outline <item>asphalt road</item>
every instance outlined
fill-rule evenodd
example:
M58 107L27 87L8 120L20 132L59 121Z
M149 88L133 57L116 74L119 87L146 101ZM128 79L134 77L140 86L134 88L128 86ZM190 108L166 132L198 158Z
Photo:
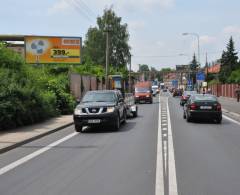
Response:
M118 133L105 128L88 130L86 133L75 135L66 141L58 145L51 148L45 152L7 172L0 176L0 195L76 195L155 195L155 186L158 132L158 119L159 105L156 97L154 104L141 104L138 118L128 120L127 124L123 125ZM182 107L179 106L179 99L175 98L169 97L169 107L174 149L175 155L176 172L178 192L179 195L240 195L240 126L225 119L224 118L222 124L215 124L207 121L188 123L183 119ZM73 126L65 129L0 155L0 169L25 156L41 149L56 141L74 132ZM173 178L169 173L169 180ZM163 94L168 97L168 92Z
M179 105L179 99L170 97L169 99L169 103L173 135L173 139L175 154L176 172L178 187L178 195L240 195L240 171L239 167L240 163L240 126L225 119L223 119L222 124L215 124L209 121L200 121L193 123L187 123L183 118L183 113L181 108Z
M81 195L155 195L156 160L158 120L158 102L156 98L153 105L147 104L141 104L138 118L128 120L127 124L123 125L118 133L104 128L100 130L96 129L89 130L85 133L77 135L28 161L5 173L0 176L0 195L68 195L72 194ZM9 164L33 152L38 150L59 139L74 132L73 126L58 132L13 150L1 155L0 162L0 168L4 167Z

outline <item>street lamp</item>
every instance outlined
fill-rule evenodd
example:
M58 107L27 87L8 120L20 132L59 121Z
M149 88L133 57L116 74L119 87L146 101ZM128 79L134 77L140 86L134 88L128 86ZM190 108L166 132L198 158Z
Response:
M191 35L197 37L198 49L198 61L200 66L201 66L200 59L200 38L199 34L195 33L185 33L181 34L184 36Z

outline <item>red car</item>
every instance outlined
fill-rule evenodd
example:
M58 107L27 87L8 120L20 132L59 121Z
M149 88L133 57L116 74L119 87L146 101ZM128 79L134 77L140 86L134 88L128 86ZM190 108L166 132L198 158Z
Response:
M181 97L180 101L180 105L183 106L184 106L184 105L188 100L191 95L197 94L197 92L195 91L184 91L184 92Z

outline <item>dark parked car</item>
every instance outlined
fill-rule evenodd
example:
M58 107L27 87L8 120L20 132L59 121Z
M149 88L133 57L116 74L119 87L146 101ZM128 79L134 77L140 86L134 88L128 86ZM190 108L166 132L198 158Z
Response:
M221 105L218 101L216 97L217 96L209 95L198 94L194 95L191 95L187 102L184 106L184 112L183 117L189 122L193 120L194 119L210 119L214 120L218 123L221 123L222 119L222 114Z
M181 97L180 101L180 105L183 106L184 106L184 105L187 101L191 95L197 94L197 91L184 91Z
M172 93L173 97L179 96L182 96L182 90L180 89L174 89L173 91L173 95Z
M91 91L87 92L80 103L76 108L74 112L74 119L75 129L78 133L83 131L83 126L111 126L115 130L119 130L121 122L125 123L127 115L126 106L122 95L120 91L114 90L101 90L97 91Z

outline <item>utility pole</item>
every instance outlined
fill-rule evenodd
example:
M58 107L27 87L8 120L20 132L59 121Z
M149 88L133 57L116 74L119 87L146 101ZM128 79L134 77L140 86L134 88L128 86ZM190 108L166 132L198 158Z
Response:
M131 56L132 56L130 53L129 60L129 92L131 93L132 92L131 79Z
M206 72L206 77L207 87L207 91L208 89L208 53L206 51L206 66L205 64Z
M109 69L108 71L109 67L109 33L110 31L109 26L110 25L106 24L106 31L105 29L106 35L106 63L105 67L106 65L105 70L106 70L105 75L105 85L106 83L105 88L108 89L109 87L108 79L108 75Z

